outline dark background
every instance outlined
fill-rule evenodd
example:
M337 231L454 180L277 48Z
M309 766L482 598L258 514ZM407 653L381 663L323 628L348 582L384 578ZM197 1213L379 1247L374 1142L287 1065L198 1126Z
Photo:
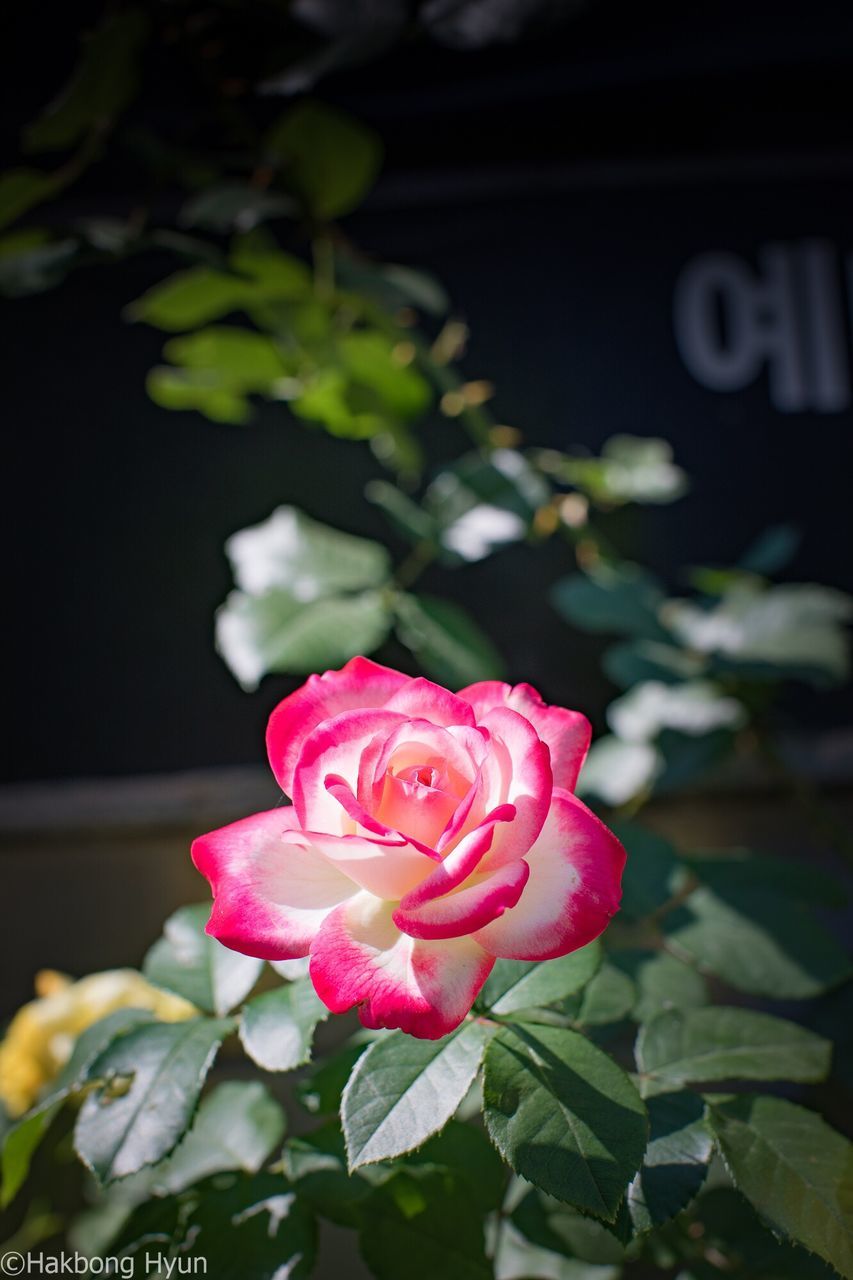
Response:
M520 428L529 442L597 447L614 431L664 435L693 479L692 494L676 506L624 516L618 532L637 559L647 559L676 587L684 564L733 561L763 526L783 520L801 525L805 539L787 575L853 588L848 515L853 412L779 412L763 375L742 391L723 393L702 388L683 365L673 337L672 290L684 263L704 251L733 251L754 271L762 245L818 239L830 243L845 304L845 352L851 362L849 262L853 208L853 33L848 9L840 4L631 6L603 1L511 42L468 50L416 38L324 80L315 92L375 125L387 143L386 171L366 206L347 223L354 242L379 257L430 269L442 278L473 332L465 370L496 382L498 418ZM231 584L221 545L228 535L288 501L352 531L383 536L384 524L361 498L363 483L379 471L366 446L339 443L267 406L249 428L217 426L194 414L167 413L148 401L142 383L161 352L163 334L120 321L122 307L176 266L169 258L146 257L77 272L51 293L2 303L6 636L6 778L19 779L131 773L259 761L265 716L293 682L270 677L255 695L243 694L212 649L212 614ZM464 599L502 646L512 674L597 716L612 692L597 673L598 642L575 635L556 621L544 597L565 563L551 547L536 557L516 548L454 575L427 576L423 585ZM4 49L4 154L12 157L18 131L66 78L89 6L76 5L50 22L33 7ZM57 220L94 205L120 213L133 162L123 155L98 166L54 207ZM187 108L187 87L166 68L156 90L133 109L143 118L173 124ZM850 721L850 696L800 696L790 708L816 727ZM433 454L460 447L451 425L425 427Z

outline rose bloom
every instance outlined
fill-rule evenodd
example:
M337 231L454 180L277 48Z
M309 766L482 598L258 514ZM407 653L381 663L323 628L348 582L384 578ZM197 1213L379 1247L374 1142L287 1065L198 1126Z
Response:
M293 804L246 818L194 841L192 859L213 887L214 903L207 931L233 950L275 961L310 956L310 975L320 999L335 1013L357 1006L364 1026L398 1028L420 1038L437 1038L453 1030L469 1011L497 957L536 961L562 956L596 939L618 908L625 851L613 835L572 793L590 741L590 723L580 713L546 705L531 686L482 681L455 695L427 680L412 678L359 656L340 670L313 677L276 707L269 722L266 745L274 774Z
M121 1008L149 1009L161 1021L179 1021L196 1016L199 1010L180 997L155 988L134 970L111 970L90 975L76 982L64 975L51 970L45 970L36 975L35 987L38 998L23 1006L12 1019L0 1047L0 1097L9 1115L16 1117L27 1111L37 1100L43 1088L54 1080L69 1058L79 1035L91 1025Z

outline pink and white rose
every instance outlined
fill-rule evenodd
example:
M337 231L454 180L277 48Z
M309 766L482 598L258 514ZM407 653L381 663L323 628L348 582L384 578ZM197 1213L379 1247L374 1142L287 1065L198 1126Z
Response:
M271 767L292 804L255 815L196 839L191 850L195 865L210 882L215 900L207 931L233 950L275 961L310 956L310 976L321 1000L335 1013L357 1006L364 1026L398 1028L420 1038L439 1038L463 1021L498 956L531 961L560 957L596 939L618 908L625 853L617 839L572 793L590 741L590 723L579 713L546 705L531 686L482 681L454 694L424 679L412 678L358 656L340 670L315 676L277 706L268 724L267 745Z

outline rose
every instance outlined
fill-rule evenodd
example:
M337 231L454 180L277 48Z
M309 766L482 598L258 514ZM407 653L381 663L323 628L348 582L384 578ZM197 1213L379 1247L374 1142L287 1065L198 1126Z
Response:
M531 686L482 682L454 694L424 679L414 679L359 657L340 670L313 677L276 707L268 724L267 745L273 772L293 804L249 817L195 840L191 856L213 889L214 903L207 931L231 949L274 961L310 956L310 976L320 998L335 1013L356 1005L367 1028L399 1028L421 1038L438 1038L455 1028L467 1014L497 957L540 960L562 956L596 939L618 907L625 853L613 834L571 793L589 744L590 726L582 714L546 705Z

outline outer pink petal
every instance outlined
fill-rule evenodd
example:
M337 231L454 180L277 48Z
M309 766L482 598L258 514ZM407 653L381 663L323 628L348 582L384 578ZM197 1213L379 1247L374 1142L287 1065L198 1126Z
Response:
M475 717L470 703L424 678L409 679L387 702L387 709L399 711L411 718L428 720L433 724L443 726L454 726L458 725L474 727Z
M354 828L338 801L326 788L326 778L339 777L357 794L359 771L372 744L385 742L406 720L400 714L379 709L366 709L345 712L323 722L304 740L293 781L293 804L301 825L307 829L325 831L336 834L349 834Z
M529 868L526 862L522 859L503 866L492 874L440 898L424 902L422 906L406 909L402 904L393 913L394 924L413 937L423 939L440 939L455 938L473 933L499 917L518 902L529 876Z
M398 1028L418 1038L437 1039L455 1029L469 1011L495 961L470 937L435 942L418 940L401 933L392 922L390 905L363 893L330 914L311 947L310 973L317 993L332 1012L340 1013L357 1004L362 1023L369 1028Z
M206 932L235 951L269 960L292 959L307 955L313 937L330 911L358 891L358 886L311 847L304 833L295 829L295 813L289 806L251 816L195 839L191 855L198 870L209 880L215 899Z
M492 869L526 854L541 831L550 807L553 790L549 751L527 719L509 708L499 707L491 710L484 717L482 727L488 730L490 737L489 749L483 764L484 790L487 805L490 809L502 803L512 804L516 810L515 820L496 830L494 842L482 869Z
M582 947L600 935L618 908L621 895L621 877L627 855L616 837L572 794L558 789L542 833L526 857L531 874L517 905L473 935L494 956L525 960L553 959Z
M554 786L573 791L591 742L591 725L583 713L545 704L539 693L529 684L510 685L496 681L484 681L469 686L457 695L470 703L479 723L493 707L506 706L527 718L550 749Z
M310 676L305 684L278 704L269 720L266 739L270 764L277 779L285 793L292 796L294 770L303 744L308 735L323 721L346 711L369 707L380 708L398 691L410 682L412 678L362 657L354 657L340 670Z

